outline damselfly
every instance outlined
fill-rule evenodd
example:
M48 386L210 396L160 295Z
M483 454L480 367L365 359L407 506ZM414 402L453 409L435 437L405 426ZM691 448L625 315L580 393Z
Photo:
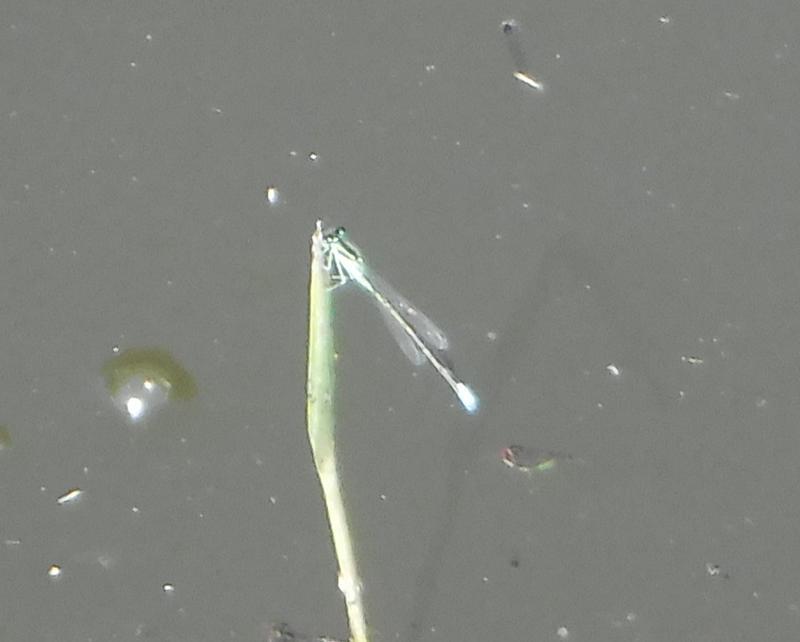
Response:
M325 233L323 240L324 265L334 286L342 285L350 281L357 283L376 302L390 331L407 357L416 365L428 362L452 389L467 412L473 414L479 409L479 399L469 386L459 379L445 358L449 339L434 323L366 265L360 250L347 239L344 228L340 227Z

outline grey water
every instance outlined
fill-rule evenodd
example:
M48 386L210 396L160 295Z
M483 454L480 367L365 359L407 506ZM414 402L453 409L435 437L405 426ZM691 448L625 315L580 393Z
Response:
M374 640L482 642L486 640L661 641L793 640L800 625L798 463L800 459L800 270L798 202L798 10L791 4L521 3L123 3L79 5L11 1L0 19L0 355L0 640L266 640L285 621L299 638L348 637L319 486L304 433L308 242L316 219L347 227L374 267L447 333L457 371L481 397L481 412L469 417L430 368L414 369L392 343L371 302L346 288L336 293L338 452ZM503 462L510 446L566 455L546 470ZM108 368L130 350L170 355L174 366L158 359ZM522 62L544 89L539 92L513 76Z

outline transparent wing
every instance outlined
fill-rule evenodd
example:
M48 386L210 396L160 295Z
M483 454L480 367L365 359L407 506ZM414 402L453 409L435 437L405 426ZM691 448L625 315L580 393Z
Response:
M373 298L388 329L402 351L411 362L416 366L422 365L425 361L425 357L423 353L419 351L413 341L401 325L391 314L381 302Z
M443 352L449 348L449 340L443 331L388 283L374 272L370 272L369 278L375 288L383 294L429 347L438 351ZM387 311L384 316L395 338L399 337L391 326L398 326L397 321ZM397 327L397 331L411 344L415 352L419 352L401 327ZM402 350L408 355L407 350ZM413 358L412 362L417 363Z

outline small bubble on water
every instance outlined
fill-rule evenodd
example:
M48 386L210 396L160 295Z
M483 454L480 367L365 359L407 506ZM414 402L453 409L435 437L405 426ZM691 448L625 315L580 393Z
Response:
M611 363L606 366L606 368L607 372L613 376L617 377L620 376L620 370L615 364Z
M173 584L169 583L164 583L162 586L162 591L166 594L170 595L174 594L175 590L175 586Z
M319 155L315 152L310 152L308 156L308 160L312 162L316 162L319 158Z
M561 639L567 639L569 636L569 632L567 628L568 627L562 626L557 629L557 636Z
M490 331L486 333L486 335L488 340L494 342L497 338L497 333L493 331Z
M49 567L47 572L49 577L53 579L58 579L62 574L62 569L58 564L54 564Z
M664 15L659 17L659 22L662 24L667 25L671 23L672 22L672 18L668 15Z

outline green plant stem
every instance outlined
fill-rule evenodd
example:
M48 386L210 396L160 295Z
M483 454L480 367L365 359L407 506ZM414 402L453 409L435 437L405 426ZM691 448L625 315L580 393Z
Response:
M307 399L307 428L316 469L320 480L339 569L339 587L344 595L352 642L368 642L366 619L362 596L362 586L357 569L335 456L334 371L335 349L333 335L333 302L329 276L323 265L323 239L322 224L319 220L311 242L311 270L309 296L309 325Z

